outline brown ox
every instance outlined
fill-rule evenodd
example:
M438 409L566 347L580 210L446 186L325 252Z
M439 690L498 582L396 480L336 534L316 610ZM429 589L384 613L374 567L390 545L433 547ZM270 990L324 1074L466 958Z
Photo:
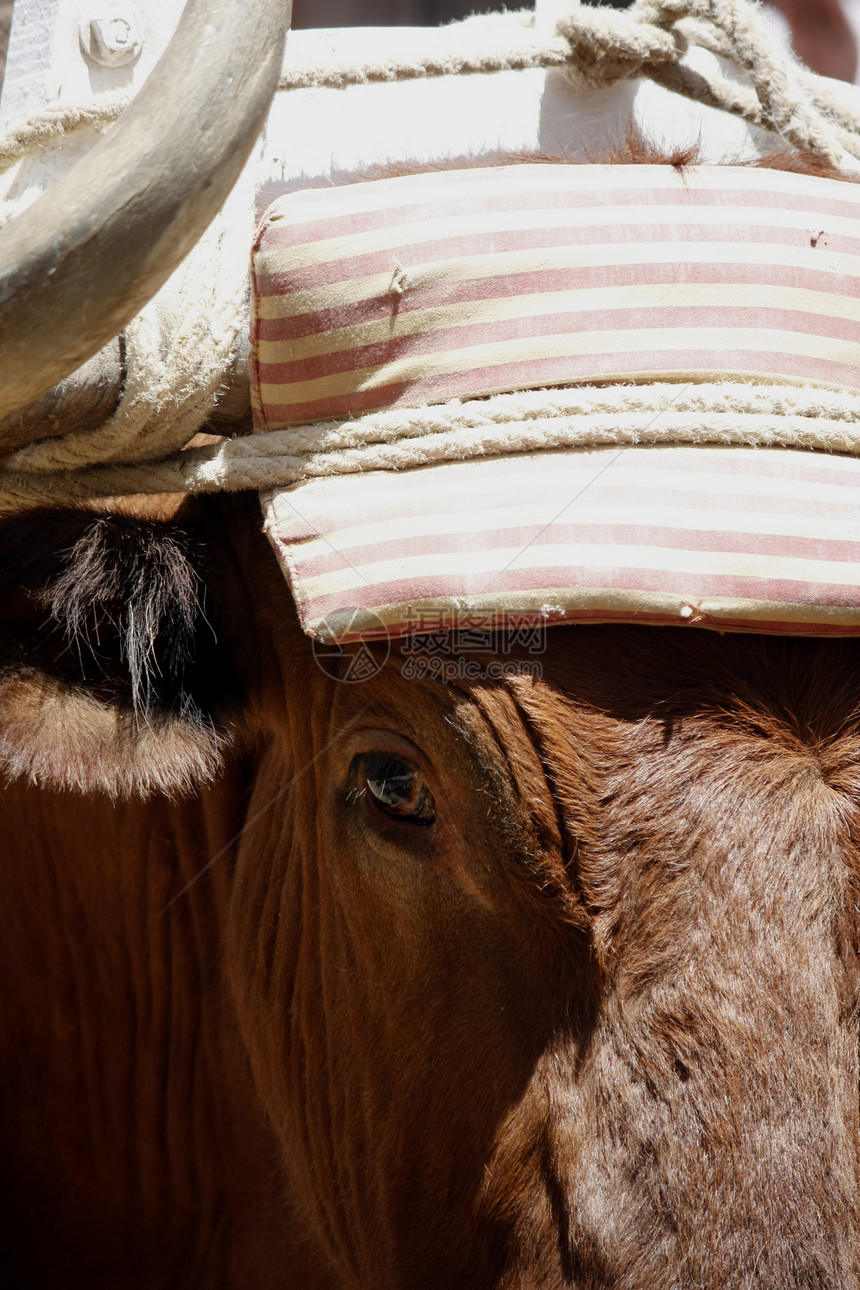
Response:
M560 628L551 632L541 678L485 675L455 684L403 679L399 655L364 685L341 685L318 669L260 528L256 499L228 498L137 511L49 511L6 522L0 533L0 752L13 779L2 798L4 926L0 940L5 1270L13 1287L197 1287L204 1290L468 1290L657 1290L729 1287L858 1290L858 1188L858 868L860 864L860 659L857 645L641 628Z
M342 686L316 668L250 501L195 504L168 524L78 512L17 521L5 528L3 752L20 777L3 796L2 1070L5 1263L14 1286L403 1287L856 1287L858 1283L857 945L860 662L856 645L618 627L553 630L541 680L512 677L451 685L403 680L396 658L372 681ZM223 760L218 782L182 802L159 793ZM94 790L125 791L141 783L153 797L112 803ZM380 762L402 782L379 802Z

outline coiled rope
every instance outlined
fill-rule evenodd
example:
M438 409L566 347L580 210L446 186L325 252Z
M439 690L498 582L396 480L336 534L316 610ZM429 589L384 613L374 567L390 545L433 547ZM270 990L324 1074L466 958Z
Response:
M731 381L690 385L653 384L543 390L425 408L387 411L346 423L328 423L230 439L207 448L181 451L213 407L245 326L251 168L219 216L170 282L171 292L181 304L167 347L161 338L157 298L125 330L128 376L117 410L99 429L30 444L0 460L0 509L126 494L262 489L324 474L407 467L474 456L589 444L646 442L753 443L860 453L860 399L849 392ZM537 31L531 11L479 17L434 32L425 54L415 60L316 65L287 60L282 90L528 68L561 67L582 91L642 76L697 102L726 111L835 166L860 157L860 117L839 101L827 85L773 46L757 6L748 0L637 0L627 11L593 7L575 1L550 36ZM49 109L0 141L0 170L84 126L106 126L120 115L128 98L106 98L91 106ZM693 45L709 49L746 74L749 84L690 70L681 60Z

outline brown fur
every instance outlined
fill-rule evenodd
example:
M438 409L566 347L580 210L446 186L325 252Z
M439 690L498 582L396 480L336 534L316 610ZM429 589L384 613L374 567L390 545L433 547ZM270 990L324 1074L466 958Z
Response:
M260 529L256 498L223 498L145 515L58 511L0 528L0 753L14 779L0 797L4 906L0 1006L0 1267L15 1288L270 1290L859 1290L858 919L860 871L860 643L729 637L692 629L555 628L537 679L522 674L450 685L405 679L398 650L376 678L342 686L318 669ZM414 762L435 801L435 822L420 827L380 813L357 778L363 757L381 752ZM220 780L184 801L166 798L216 773Z
M450 686L405 681L394 666L360 687L339 686L316 670L274 569L257 626L264 666L249 688L260 750L193 803L119 807L12 786L4 819L6 900L17 915L0 951L8 981L0 1031L7 1038L5 1096L21 1101L6 1148L17 1178L6 1206L36 1286L168 1284L204 1286L467 1287L857 1287L857 897L860 782L860 646L637 628L563 629L551 632L544 676ZM431 830L390 821L348 788L356 755L400 748L421 766L439 812ZM251 569L261 569L264 545L233 534Z
M666 151L659 150L638 132L631 130L628 134L592 156L586 155L585 160L601 164L627 164L668 165L677 170L685 170L701 163L699 147L693 144ZM767 155L738 163L728 158L724 164L739 164L756 168L767 168L814 175L853 183L858 181L857 177L843 174L837 167L811 153L785 147ZM500 152L480 157L465 156L453 159L432 169L456 169L525 164L569 164L572 158L552 153ZM342 182L360 182L423 173L429 168L425 162L380 164L367 171L343 176Z
M178 508L167 499L165 519L150 502L142 515L131 515L127 504L107 513L82 509L21 515L3 526L3 561L0 570L0 760L8 773L83 791L102 790L114 795L186 792L218 773L222 750L241 734L241 688L235 668L235 620L247 613L243 589L224 546L212 535L205 541L192 503ZM210 616L205 598L209 583L223 592Z
M343 1284L391 1286L856 1287L860 1273L857 1246L857 813L860 761L857 646L616 629L552 633L545 680L471 685L456 691L404 682L391 669L365 688L315 694L299 761L346 729L281 811L264 816L239 851L232 963L237 1004L258 1087L283 1140L295 1188ZM417 746L440 811L432 834L382 820L344 794L351 760L362 747L398 747L402 738ZM293 771L275 744L251 804L265 800Z

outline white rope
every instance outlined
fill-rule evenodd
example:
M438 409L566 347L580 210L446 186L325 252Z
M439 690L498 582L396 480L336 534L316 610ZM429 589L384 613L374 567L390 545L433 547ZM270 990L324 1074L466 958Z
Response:
M514 69L564 67L577 88L588 90L641 75L693 99L741 117L750 124L774 131L794 145L838 164L843 150L860 157L860 124L855 114L835 99L830 91L774 45L756 5L746 0L637 0L626 12L570 1L570 13L558 22L554 36L534 31L532 11L477 17L437 33L422 55L405 59L317 64L296 60L286 66L280 88L341 87L354 84ZM751 77L751 89L724 78L713 81L685 69L681 61L691 44L699 44L728 59Z
M0 509L46 502L163 491L199 492L285 485L314 475L407 467L467 457L600 443L665 442L755 443L860 453L860 400L843 392L733 382L678 385L626 386L528 392L420 409L387 411L343 424L332 423L229 440L211 449L180 452L214 406L223 374L229 370L246 314L250 168L214 224L173 276L168 291L180 304L165 339L158 296L126 329L127 378L118 409L99 429L29 444L0 460ZM845 152L860 158L860 119L819 80L772 47L757 6L746 0L639 0L625 13L572 2L553 35L544 36L534 27L532 12L478 17L434 33L426 53L416 60L287 66L282 86L291 88L558 65L584 90L639 75L776 132L794 146L836 164ZM0 140L0 170L84 126L104 127L119 116L127 99L116 95L85 106L51 108ZM691 73L681 60L693 43L726 57L749 77L749 83Z
M748 123L773 130L798 146L833 160L838 156L831 132L842 133L858 156L860 116L834 95L827 83L797 64L773 44L756 5L747 0L636 0L631 8L622 12L570 0L570 14L558 22L555 35L536 34L532 10L479 16L433 32L428 49L419 58L308 63L290 53L278 88L342 87L363 83L532 68L565 67L574 81L587 89L640 75L654 79L694 99L743 117ZM46 109L0 139L0 171L82 127L105 126L116 120L129 101L128 95L115 92L83 105L60 105ZM684 75L680 62L691 45L699 45L728 59L752 77L752 90L727 80L709 81L700 73Z
M676 384L615 385L527 391L413 409L387 410L347 423L331 422L236 438L150 464L102 466L45 477L19 472L5 474L0 491L0 510L121 495L172 492L202 493L286 486L313 477L380 470L400 470L444 462L553 449L604 445L685 443L796 448L860 455L860 396L837 389L726 381Z
M805 95L803 85L794 72L795 66L770 38L759 11L755 6L733 0L637 0L637 16L644 25L651 21L655 26L670 28L682 17L692 17L724 36L731 60L750 74L767 124L789 142L838 164L841 150L829 124Z
M46 149L78 130L85 128L101 128L114 123L131 100L128 94L115 92L102 94L98 99L82 105L59 104L46 109L17 126L0 138L0 172L5 171L24 157Z

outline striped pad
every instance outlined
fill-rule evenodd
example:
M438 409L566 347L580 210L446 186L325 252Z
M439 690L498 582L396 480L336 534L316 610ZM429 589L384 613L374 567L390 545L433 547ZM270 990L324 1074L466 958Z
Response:
M573 450L440 465L412 471L326 477L264 495L267 532L292 587L304 629L312 636L345 641L365 637L425 633L437 628L466 629L476 614L496 625L567 622L641 622L808 635L860 635L860 460L780 449L636 446L617 449Z
M717 373L860 388L860 185L763 169L705 167L680 173L668 166L531 165L429 173L288 194L271 207L257 239L253 258L252 379L256 426L267 429L518 389L605 379L708 376Z

